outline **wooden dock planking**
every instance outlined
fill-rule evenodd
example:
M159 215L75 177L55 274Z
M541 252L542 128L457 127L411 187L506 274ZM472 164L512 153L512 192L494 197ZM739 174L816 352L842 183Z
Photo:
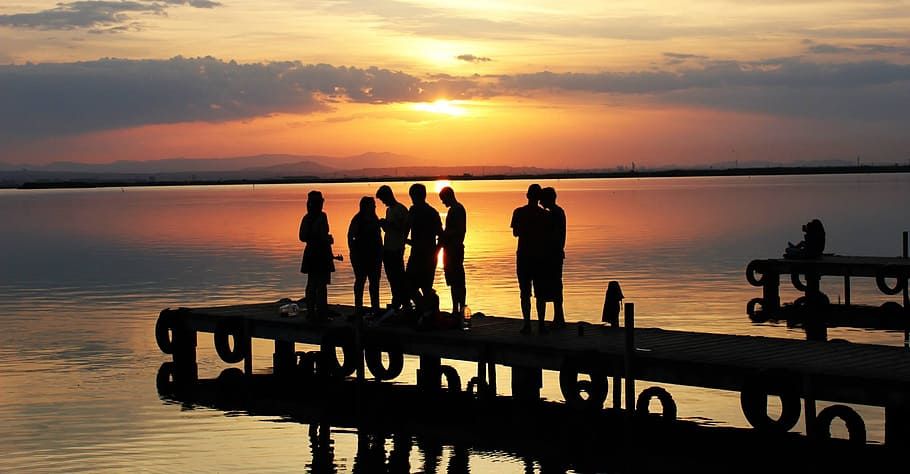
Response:
M746 377L755 372L770 369L783 369L799 377L811 380L815 399L880 406L910 402L910 353L897 347L688 332L638 328L636 332L635 377L642 380L736 391L740 390ZM522 320L514 318L486 317L473 319L471 331L447 330L418 330L408 327L365 327L363 333L366 337L397 341L404 353L458 360L491 362L502 365L559 370L567 357L593 358L601 361L611 374L621 370L625 349L623 329L594 326L587 323L570 323L567 328L544 335L535 334L519 335ZM278 302L232 306L186 309L180 313L190 329L201 332L214 332L218 321L224 319L243 319L251 337L318 344L327 329L350 326L342 317L324 324L310 324L303 317L283 318L278 315ZM334 306L337 311L347 315L350 307ZM583 337L579 335L578 324L586 324Z
M898 257L822 255L822 257L811 259L796 259L780 258L756 260L756 270L763 273L770 272L781 274L804 273L809 269L821 276L875 277L878 271L885 267L890 267L904 274L910 273L910 259Z

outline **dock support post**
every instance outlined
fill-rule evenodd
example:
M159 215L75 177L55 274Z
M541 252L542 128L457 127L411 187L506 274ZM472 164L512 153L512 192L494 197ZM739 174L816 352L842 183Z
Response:
M806 339L814 341L827 341L827 327L826 316L824 313L824 305L820 288L820 276L813 271L806 271L806 295L808 306L808 314L805 323Z
M770 313L775 312L780 309L780 296L779 292L780 284L780 275L777 273L768 273L763 276L762 290L763 290L761 306L763 312Z
M175 327L174 334L174 344L173 359L175 368L174 379L178 385L183 385L195 383L198 378L198 367L196 359L197 335L196 331L187 327L186 321L179 321Z
M427 355L420 355L419 360L420 366L417 373L417 384L420 391L427 393L435 393L441 389L440 380L441 382L441 361L439 357Z
M625 316L625 395L626 409L629 415L634 414L634 409L636 401L635 388L635 380L633 368L633 359L635 351L634 338L634 303L625 303L624 309Z
M851 284L849 272L844 275L844 304L849 307L851 304Z
M286 341L275 339L275 351L273 355L273 371L276 376L285 377L292 375L296 365L296 360L295 345L294 341Z
M248 342L244 348L245 352L244 357L244 375L251 376L253 372L253 360L252 349L253 341L251 336L250 323L249 319L244 319L243 326L243 336Z
M894 447L904 449L910 446L910 407L905 403L899 403L886 406L885 411L885 446Z
M495 396L497 392L496 377L496 365L492 360L487 363L489 379L488 384L490 391L490 395Z
M540 400L540 390L542 386L542 369L529 367L516 367L511 367L511 385L513 398L520 401L527 402L535 402Z
M817 415L816 400L813 393L811 379L809 376L803 376L804 407L806 431L807 437L810 439L816 439L816 421Z
M613 408L620 411L622 408L622 377L619 375L623 373L622 364L618 361L614 362L613 383Z
M904 281L903 296L904 318L910 318L910 291L908 282ZM904 231L902 234L902 254L903 258L910 258L908 255L908 231ZM905 329L904 334L904 348L910 348L910 329Z

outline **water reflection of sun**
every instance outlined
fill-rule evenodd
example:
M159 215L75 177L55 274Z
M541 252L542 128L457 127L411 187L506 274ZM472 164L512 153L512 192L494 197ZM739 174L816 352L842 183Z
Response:
M434 182L434 188L436 193L439 193L443 188L451 186L451 182L449 180L443 179L439 179Z

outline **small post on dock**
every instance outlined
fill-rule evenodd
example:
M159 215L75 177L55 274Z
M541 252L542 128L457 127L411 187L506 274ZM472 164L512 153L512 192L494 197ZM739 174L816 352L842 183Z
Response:
M417 372L417 385L419 390L425 393L437 393L441 388L441 358L429 355L421 355L419 358L420 366Z
M908 288L910 285L906 280L903 283L903 300L904 314L905 318L910 317L910 294ZM902 258L910 258L908 255L908 231L904 231L902 234ZM910 329L905 329L904 334L904 348L910 348Z
M253 361L252 348L253 342L250 336L251 332L251 325L249 319L243 319L243 329L242 333L245 340L248 341L244 346L244 374L250 377L253 373Z
M631 415L634 414L635 404L635 378L633 370L633 360L635 351L634 338L634 303L625 303L624 309L625 314L625 397L627 414Z
M849 307L851 304L851 283L849 271L848 270L844 276L844 304Z
M511 369L511 385L513 398L525 402L535 402L540 400L540 390L542 386L542 370L538 368L513 366Z

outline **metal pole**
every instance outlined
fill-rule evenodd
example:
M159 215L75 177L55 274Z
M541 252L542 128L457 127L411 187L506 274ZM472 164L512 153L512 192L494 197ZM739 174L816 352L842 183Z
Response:
M625 391L626 409L628 414L633 414L635 407L635 381L633 369L633 359L635 350L634 339L634 303L625 303L625 376L626 380L625 387Z

